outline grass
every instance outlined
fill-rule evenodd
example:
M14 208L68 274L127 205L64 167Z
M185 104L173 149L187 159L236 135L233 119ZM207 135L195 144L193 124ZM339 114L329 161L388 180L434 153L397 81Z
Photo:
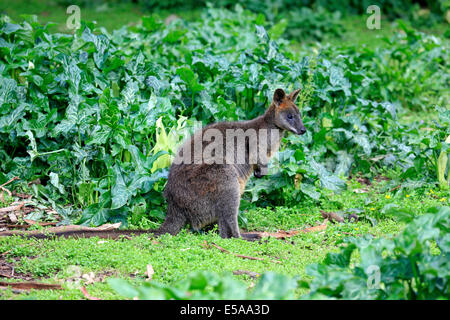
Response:
M36 15L39 21L44 23L51 22L56 23L56 26L50 28L51 31L64 32L72 32L66 27L66 22L70 15L66 13L68 5L59 5L57 1L35 0L16 0L18 1L2 2L0 5L0 13L4 13L11 17L14 21L21 21L21 15L26 14ZM137 5L130 3L117 3L113 5L109 4L95 5L80 8L81 20L88 21L96 21L97 25L101 27L105 27L108 31L114 30L121 26L128 25L135 25L140 22L142 16L152 14L152 13ZM200 15L200 10L179 10L175 12L166 10L157 12L159 16L164 19L173 13L186 20L190 20L194 19ZM76 5L76 0L72 2Z
M321 45L328 44L331 46L355 46L361 48L367 48L371 49L382 48L387 48L390 44L384 39L389 39L399 32L397 21L381 20L381 29L368 29L366 25L367 16L361 15L345 15L340 21L343 26L344 32L338 36L331 34L325 34L321 42L320 40ZM448 23L437 23L431 27L428 27L413 25L414 28L422 32L438 36L447 41L444 35L448 29ZM292 41L291 46L294 51L304 51L304 47L308 47L315 46L315 41L311 40L303 42ZM412 23L406 21L407 25Z
M24 239L17 237L0 238L0 250L8 262L15 264L15 272L29 274L43 282L62 284L64 290L33 290L28 293L15 294L9 289L2 292L0 299L84 299L80 287L83 283L91 296L103 299L116 299L120 298L103 280L109 277L124 278L137 285L146 281L145 270L150 263L155 271L152 281L170 284L196 270L207 270L219 273L246 270L261 273L272 271L292 276L297 275L306 280L305 269L308 264L322 261L327 253L338 251L340 240L348 236L362 236L370 234L376 237L389 237L401 231L404 225L381 213L384 206L389 203L395 203L419 213L430 207L450 203L442 191L422 188L414 191L400 190L393 192L384 192L390 181L377 182L369 188L367 193L356 193L352 190L366 187L355 180L349 180L348 190L340 194L329 193L329 201L324 200L318 205L313 205L307 201L295 207L255 208L244 213L248 220L247 226L248 230L262 230L269 231L301 229L324 222L319 210L334 211L358 208L371 217L379 217L379 222L373 226L368 219L361 219L357 222L337 224L329 224L324 232L301 233L285 240L270 238L256 243L237 239L222 239L215 230L204 233L192 233L184 230L177 236L166 235L151 241L144 235L130 239L114 240L106 240L97 238L83 239L60 239L46 240ZM209 244L214 243L234 253L263 258L263 261L248 260L224 253L214 248L205 248L205 241ZM235 276L249 286L253 280L245 275ZM87 281L82 275L91 274L96 281L86 286ZM305 293L299 288L297 296ZM276 264L271 260L282 261Z
M392 37L398 31L397 22L382 19L380 25L381 29L367 29L366 22L367 16L350 15L345 17L341 21L344 27L345 31L341 38L334 38L336 37L325 39L332 44L340 44L344 43L370 47L371 48L384 47L388 45L383 39ZM438 23L431 27L426 27L418 25L411 25L416 29L423 32L437 35L442 37L449 25L445 23Z

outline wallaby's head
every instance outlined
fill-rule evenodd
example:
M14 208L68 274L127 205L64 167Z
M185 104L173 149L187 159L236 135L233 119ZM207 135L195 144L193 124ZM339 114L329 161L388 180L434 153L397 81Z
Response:
M274 105L274 124L281 129L290 131L296 134L301 135L305 133L306 129L302 121L299 109L295 103L295 101L300 91L300 89L295 90L287 96L283 89L276 89L274 93L273 100L272 104Z

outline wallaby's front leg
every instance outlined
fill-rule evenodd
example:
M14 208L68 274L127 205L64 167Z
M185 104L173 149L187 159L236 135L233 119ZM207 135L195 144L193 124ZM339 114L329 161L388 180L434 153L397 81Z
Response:
M260 178L266 175L267 175L268 171L268 167L267 165L263 165L257 164L254 169L254 175L256 178Z

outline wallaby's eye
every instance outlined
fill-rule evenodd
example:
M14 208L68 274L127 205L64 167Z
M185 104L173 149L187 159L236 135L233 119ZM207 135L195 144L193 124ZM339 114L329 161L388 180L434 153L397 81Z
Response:
M293 115L292 114L288 114L287 117L290 121L291 120L293 119Z

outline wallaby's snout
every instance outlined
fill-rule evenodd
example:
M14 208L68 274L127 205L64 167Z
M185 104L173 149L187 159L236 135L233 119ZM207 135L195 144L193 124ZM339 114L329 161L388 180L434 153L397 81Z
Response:
M294 133L298 135L302 135L306 133L306 129L304 125L299 112L298 112L295 117L292 127L296 130L295 131L291 130ZM295 107L298 109L296 106Z
M306 129L302 123L302 126L298 130L297 134L300 135L302 135L306 133Z

